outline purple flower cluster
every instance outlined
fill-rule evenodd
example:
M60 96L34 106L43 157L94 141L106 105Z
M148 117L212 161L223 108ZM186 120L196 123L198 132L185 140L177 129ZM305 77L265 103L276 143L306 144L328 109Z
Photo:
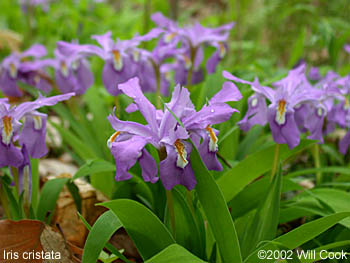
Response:
M248 109L243 119L238 123L243 131L247 131L256 124L261 125L269 124L274 141L279 144L288 144L289 148L294 148L300 143L300 134L304 132L309 133L307 138L323 142L323 136L335 129L337 125L343 128L350 129L350 108L349 104L350 86L350 76L342 77L331 71L322 77L316 68L311 68L309 76L315 83L310 82L306 76L306 65L303 63L296 68L291 70L286 77L274 83L272 87L262 86L256 78L253 82L246 81L238 78L226 71L223 74L225 78L235 82L248 84L254 92L252 96L248 99ZM350 143L350 134L348 130L347 134L340 142L340 151L345 154Z
M27 50L21 53L13 53L9 56L4 59L0 65L0 88L3 93L7 96L14 97L19 97L23 95L17 84L18 82L22 82L36 87L38 89L46 93L50 91L52 87L48 79L42 63L40 59L47 54L46 48L43 45L35 44Z
M86 57L97 55L105 61L102 73L102 79L105 87L109 93L115 96L121 93L117 86L131 78L139 77L141 87L144 92L158 92L168 96L172 72L174 72L174 81L184 86L189 78L193 84L203 80L204 73L201 67L204 56L203 51L204 45L211 45L217 49L207 62L206 67L209 74L214 72L217 65L227 52L227 46L226 42L233 23L216 28L206 28L197 23L191 27L180 28L176 23L164 17L159 13L155 13L152 18L158 26L143 36L137 35L128 40L113 40L111 31L101 35L95 35L91 37L100 45L70 43L61 41L57 43L54 59L43 59L47 52L43 46L35 45L26 51L20 54L15 53L4 59L1 65L0 78L0 88L6 96L20 97L21 92L17 85L18 81L33 85L47 94L53 86L45 71L48 66L54 68L56 84L62 93L74 92L78 95L82 94L95 82ZM153 40L158 38L158 42L151 52L140 47L141 43Z
M25 102L17 106L11 107L7 99L0 99L0 167L8 166L19 167L28 159L26 155L28 155L33 158L42 158L48 151L45 143L46 127L47 115L36 111L39 107L54 105L60 101L67 100L75 94L73 93L67 93L69 94L60 95L46 98L41 96L36 100L32 102Z
M200 110L196 111L190 99L190 94L187 89L177 85L174 90L170 102L166 104L164 110L157 110L147 99L142 92L138 78L133 78L118 86L119 90L135 101L126 108L127 112L140 111L148 124L144 125L134 122L121 120L111 114L108 119L116 132L110 137L107 143L116 161L116 181L127 180L133 176L128 171L138 162L142 170L142 176L145 181L154 183L159 180L157 164L145 147L148 143L157 149L160 157L159 170L160 179L166 189L170 189L179 184L184 185L189 191L195 187L196 181L189 158L192 150L192 144L187 141L190 137L198 149L207 168L211 170L222 170L222 167L216 156L218 149L218 130L214 129L212 125L227 121L236 110L230 107L226 102L240 100L242 96L236 86L230 82L225 82L221 90ZM173 114L179 118L185 127L180 126Z

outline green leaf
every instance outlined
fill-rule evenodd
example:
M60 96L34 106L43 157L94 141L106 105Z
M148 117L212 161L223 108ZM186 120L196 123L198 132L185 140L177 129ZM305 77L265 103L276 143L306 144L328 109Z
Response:
M217 180L217 182L224 195L226 201L228 202L233 199L233 197L241 191L244 187L257 178L272 169L273 158L274 154L275 145L274 145L251 155L246 158L239 163L234 167L227 172ZM315 142L308 140L303 140L298 146L291 150L290 151L287 145L281 145L280 150L280 158L282 162L288 158L299 152L304 149L310 145Z
M174 210L176 217L175 223L176 225L176 240L178 244L184 247L190 251L194 254L201 258L205 257L205 240L206 239L202 240L199 226L198 226L190 207L184 196L180 191L175 188L172 192L174 204ZM167 212L166 222L170 224L168 214L168 209Z
M32 172L32 191L31 202L33 209L35 209L36 211L37 208L39 197L40 177L39 179L39 160L37 159L30 159Z
M90 159L94 159L97 157L93 150L89 147L87 143L85 143L81 140L74 134L70 131L66 129L55 123L51 122L51 123L59 132L66 143L73 148L74 152L80 157L86 161Z
M274 177L274 178L270 185L266 190L265 197L262 198L259 206L257 209L254 217L250 224L247 224L244 238L242 244L242 252L243 256L248 255L251 251L255 249L260 242L266 240L272 240L276 235L279 219L279 214L280 200L282 184L282 173L281 168Z
M69 178L57 178L48 181L45 183L42 189L38 206L37 213L38 220L43 221L45 221L47 213L50 212L50 215L47 221L49 223L53 214L59 195L63 188L66 183L68 182Z
M315 249L316 253L316 255L314 259L307 259L301 258L301 262L304 263L311 263L316 262L321 260L320 253L318 253L322 250L330 251L332 249L345 246L349 246L350 245L350 241L348 240L344 240L346 241L340 241L332 243L319 247Z
M73 198L74 201L78 212L81 212L82 204L82 200L79 192L79 188L73 183L75 182L69 181L68 181L66 185Z
M9 204L8 203L12 221L13 220L19 220L23 219L23 209L20 205L20 202L17 201L12 189L11 188L7 183L7 182L0 177L0 187L2 187L5 191Z
M350 168L344 167L323 167L319 168L312 168L300 170L290 173L286 175L287 178L291 178L302 175L310 174L314 174L318 172L327 173L336 173L350 175Z
M72 179L73 180L75 180L81 177L87 176L92 174L104 172L115 172L116 169L115 164L113 164L107 161L100 159L93 159L95 160L90 160L86 162L83 166L81 166Z
M137 248L142 258L146 261L170 245L176 243L169 231L155 215L147 208L136 201L124 199L118 199L120 200L115 200L101 204L111 210L115 213Z
M304 52L304 49L307 32L306 27L304 27L300 32L300 33L297 40L296 40L289 59L288 63L288 67L290 68L294 66L302 56Z
M88 236L84 247L84 251L82 259L82 263L93 263L97 262L97 260L101 252L109 240L112 236L118 229L122 227L121 223L116 216L112 211L107 211L99 217L91 229Z
M205 261L203 261L189 252L184 248L176 244L172 244L150 259L145 262L146 263L205 263Z
M301 226L273 240L273 242L268 243L265 245L260 247L249 255L244 262L247 263L259 263L262 261L258 257L258 250L275 250L280 248L272 243L277 243L291 250L311 240L327 230L339 222L346 218L350 216L350 212L345 213L338 213L331 215L312 221ZM273 262L276 260L271 260L265 259L264 262Z
M222 260L223 263L242 262L240 247L236 231L222 192L216 183L213 177L208 171L202 161L198 151L193 143L193 148L191 154L191 164L196 176L197 182L195 189L198 195L199 200L202 206L214 236L218 245Z

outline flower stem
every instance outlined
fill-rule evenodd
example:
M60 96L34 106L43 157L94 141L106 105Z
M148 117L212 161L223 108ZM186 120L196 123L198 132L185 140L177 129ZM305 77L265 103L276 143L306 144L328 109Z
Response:
M168 206L170 221L172 232L174 239L176 239L176 229L175 214L173 198L171 190L166 190L167 206Z
M187 88L190 92L192 86L191 84L192 82L192 78L194 66L194 62L197 50L196 48L192 47L192 45L191 44L190 51L190 56L191 64L190 68L188 72L187 79Z
M315 168L319 169L321 167L320 156L320 149L318 144L314 144L312 147L312 151L315 165ZM317 185L321 184L322 180L322 174L321 172L317 172L316 175L316 185Z
M280 144L276 144L274 153L274 157L273 162L271 174L270 181L272 181L276 173L278 167L280 156L279 157L280 149Z
M8 205L8 200L6 194L4 193L3 188L1 182L0 183L0 202L3 208L5 215L8 219L11 219L11 215L10 212Z
M14 180L16 189L18 196L20 195L19 179L19 175L18 170L16 167L11 167L13 166L10 167L11 173L12 175Z
M160 66L159 66L153 61L151 61L153 66L154 72L155 70L156 82L156 105L157 109L160 109L161 107L161 79Z

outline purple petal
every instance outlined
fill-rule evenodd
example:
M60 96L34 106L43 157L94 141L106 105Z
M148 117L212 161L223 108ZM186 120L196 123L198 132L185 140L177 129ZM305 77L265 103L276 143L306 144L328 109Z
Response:
M192 190L196 184L196 179L190 163L188 163L184 169L180 168L176 166L177 154L175 150L172 146L167 146L167 158L160 162L159 166L160 172L160 176L162 183L167 190L171 190L175 185L181 185L185 186L188 190Z
M156 110L155 108L144 95L141 90L141 88L139 84L139 79L137 78L132 78L125 83L118 85L118 89L131 98L132 98L138 107L139 110L146 120L150 126L153 131L156 132L158 131L158 127L156 119Z
M346 154L350 145L350 130L348 130L348 131L344 137L339 142L339 151L344 155Z
M38 58L46 55L47 54L47 50L46 50L45 46L44 46L40 44L35 44L28 49L22 53L21 52L21 57L28 57L30 56Z
M52 106L58 103L58 102L66 100L75 95L74 93L67 93L67 94L48 97L47 98L40 95L38 99L32 102L25 102L21 104L15 108L10 109L14 109L15 113L14 114L15 119L18 120L22 118L25 114L29 112L44 106Z
M209 151L209 136L206 136L205 138L198 148L198 150L202 159L202 160L208 169L211 170L221 171L223 168L221 164L218 160L216 154L216 152Z
M1 167L10 166L18 167L22 164L23 160L23 156L20 149L19 149L11 143L8 145L3 144L2 140L2 136L0 134L0 169Z
M149 182L154 183L158 181L159 177L157 177L158 170L157 168L157 164L156 162L150 154L144 149L143 148L141 157L138 159L140 166L142 170L142 176L145 182Z
M216 69L217 66L221 59L219 53L219 51L215 51L209 59L207 60L206 65L206 69L209 74L211 74L215 73Z
M84 94L87 89L92 86L94 81L94 77L85 60L81 60L79 64L79 66L76 72L76 76L78 87L75 91L77 95L81 95Z
M32 158L40 158L47 154L48 152L45 141L46 137L46 127L47 117L43 114L38 114L36 115L27 115L25 118L25 122L23 128L19 137L19 142L21 146L25 145L29 153Z
M267 117L267 109L266 100L264 96L257 94L255 94L248 99L248 111L247 111L245 116L244 117L241 121L237 123L243 131L248 131L252 127L255 125L259 125L263 126L268 122Z
M287 112L285 118L285 122L283 125L279 125L275 120L276 116L276 110L270 107L268 110L268 119L274 140L276 143L281 144L287 143L290 149L294 148L295 147L299 144L300 140L300 133L297 127L294 117L293 113L289 112Z
M211 104L218 103L222 103L232 101L238 101L242 99L242 96L239 90L236 85L231 82L226 81L223 85L221 90L212 97L209 102Z
M12 78L11 77L7 70L3 70L3 71L0 76L0 88L3 93L7 96L12 97L20 97L22 96L22 92L21 91L18 87L17 84L17 80Z
M129 66L132 64L129 58L123 57L123 67L120 71L116 71L111 60L107 60L104 66L102 76L103 82L107 90L110 94L115 96L119 94L120 94L120 92L118 88L118 85L125 82L131 78L135 76L135 68Z
M114 44L113 40L112 39L112 33L113 32L109 31L108 32L102 35L93 35L91 38L96 40L102 47L105 51L110 51L112 48Z
M143 149L147 143L145 139L139 136L132 136L129 140L118 142L118 141L113 143L111 148L111 152L114 157L116 164L116 174L115 178L117 181L128 180L133 176L128 172L135 164L142 153Z
M208 125L212 125L224 122L230 119L232 114L238 110L232 108L228 105L224 103L219 103L221 104L213 104L208 106L204 106L201 110L188 116L183 119L183 123L186 129L190 130L191 129L205 129Z

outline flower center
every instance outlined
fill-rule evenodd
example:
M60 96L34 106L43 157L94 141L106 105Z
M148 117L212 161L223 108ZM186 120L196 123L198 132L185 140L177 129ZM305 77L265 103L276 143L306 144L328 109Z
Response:
M345 98L344 107L345 111L346 110L350 109L350 102L349 98Z
M119 131L117 131L113 134L112 135L108 140L107 143L107 147L110 148L112 147L112 144L120 134L121 132Z
M177 34L174 32L172 33L166 34L164 38L164 40L166 43L170 43L174 38Z
M16 66L12 63L10 65L10 75L12 78L16 78L17 76L17 70Z
M217 145L218 139L215 133L212 128L209 125L205 128L208 134L210 139L209 144L209 151L213 152L217 152L218 148L218 143Z
M119 51L118 50L114 50L112 51L113 55L113 62L114 68L116 71L120 71L122 69L123 65L122 57Z
M140 52L136 50L135 50L132 52L133 56L133 60L136 62L138 62L140 58Z
M224 44L220 42L219 45L219 56L221 59L224 58L225 54L226 56L226 51L227 51L225 46Z
M253 98L251 101L251 105L252 107L256 107L258 103L258 99L257 98Z
M60 66L62 75L65 77L68 77L69 74L67 64L63 61L61 61Z
M39 116L34 115L33 117L34 123L34 129L36 130L40 130L42 127L42 118Z
M177 164L176 162L177 167L184 168L188 163L187 156L187 152L185 148L185 146L181 141L180 139L177 139L174 144L175 148L176 151L178 155L177 158Z
M80 64L79 60L74 60L71 64L72 69L75 71L79 68Z
M279 100L278 103L276 115L276 119L275 117L276 122L280 125L282 125L284 124L286 120L285 116L286 112L286 101L283 99Z
M317 111L317 115L320 117L324 116L323 115L323 109L322 108L318 108Z
M34 83L37 84L40 82L40 77L37 73L34 77Z
M12 117L8 116L4 116L2 119L3 124L2 135L2 140L4 144L9 145L13 134L12 123Z
M183 56L185 64L185 69L188 70L191 68L192 64L191 60L190 59L188 56L185 55Z

